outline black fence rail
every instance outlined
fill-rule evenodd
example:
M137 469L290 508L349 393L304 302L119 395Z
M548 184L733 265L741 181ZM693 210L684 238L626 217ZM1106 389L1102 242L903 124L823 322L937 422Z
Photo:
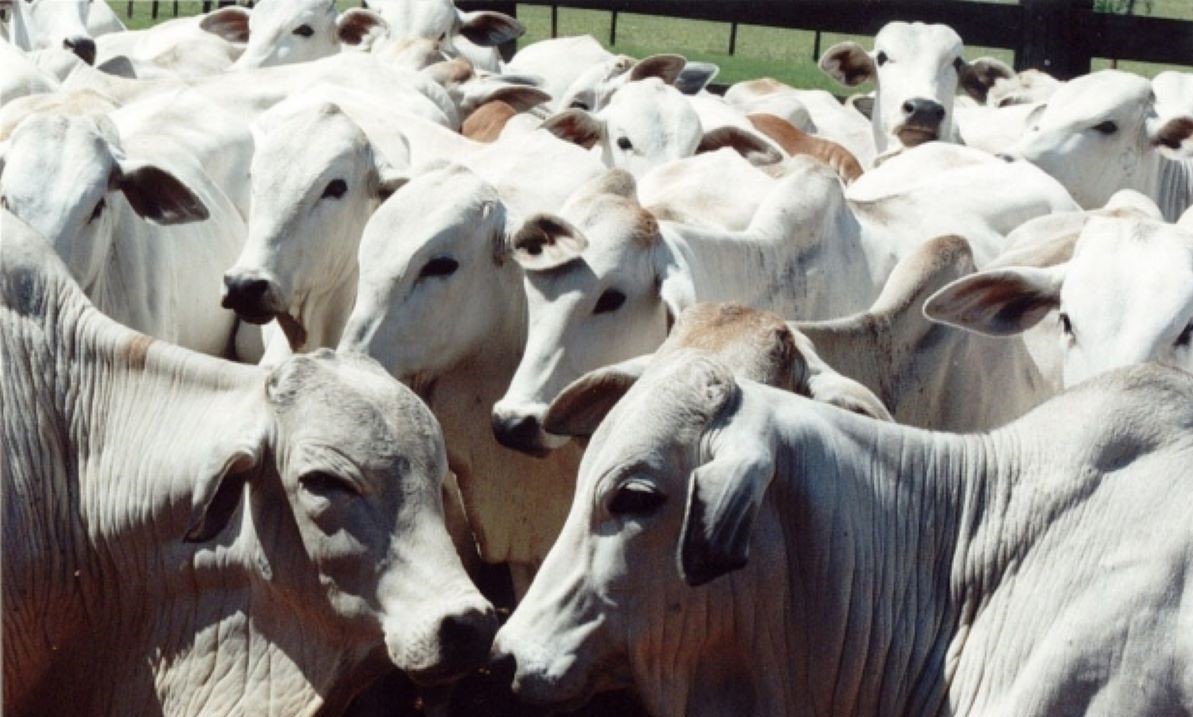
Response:
M1093 56L1167 64L1193 65L1193 21L1094 12L1094 0L1020 0L1019 5L971 0L518 0L457 0L457 5L466 10L494 9L516 15L518 5L550 7L552 36L557 34L559 8L610 12L610 43L615 45L618 13L629 13L726 23L729 53L735 52L738 24L871 36L889 21L900 20L950 24L969 45L1003 48L1014 52L1016 69L1038 68L1064 79L1089 72ZM160 10L171 6L176 17L180 4L170 0L151 0L151 15L156 18ZM231 0L203 1L204 12L223 5L237 4ZM132 16L134 1L129 0L127 13ZM253 5L252 0L242 0L240 4Z

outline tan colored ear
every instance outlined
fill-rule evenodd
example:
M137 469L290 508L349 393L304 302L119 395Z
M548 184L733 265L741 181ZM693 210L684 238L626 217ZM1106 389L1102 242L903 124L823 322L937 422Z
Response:
M923 307L924 315L930 320L988 336L1005 336L1020 333L1034 326L1052 310L1058 308L1065 269L1064 265L1045 269L1030 267L1017 267L983 271L952 282L929 298Z
M203 30L219 37L230 43L247 43L250 36L249 22L251 15L247 9L234 7L225 7L211 12L203 16L199 23L199 27Z
M544 121L540 128L552 133L561 139L578 145L586 149L593 147L601 138L605 131L604 123L595 116L583 110L572 108L556 114Z
M700 153L712 151L727 147L736 151L752 164L756 166L765 166L775 164L783 160L783 156L780 152L756 135L733 126L723 126L705 133L695 152Z
M113 176L113 186L123 193L136 213L143 218L161 225L182 224L209 219L209 212L203 202L184 184L170 173L153 165L132 163L126 160L121 162L119 169Z
M422 69L421 73L436 83L446 88L453 88L473 78L475 74L472 64L465 57L457 57L452 59L434 63Z
M241 502L246 482L258 469L262 451L260 446L245 445L236 449L218 464L208 467L199 477L192 495L192 514L190 524L182 540L189 543L205 542L214 538L226 528Z
M656 77L662 80L664 84L673 85L680 75L687 62L685 58L679 55L669 54L660 54L650 56L639 61L630 69L629 81L638 81L652 77Z
M1011 79L1015 77L1013 69L1001 61L993 58L985 57L976 60L972 63L963 63L958 70L959 76L959 86L971 97L985 105L989 91L999 79Z
M547 214L539 214L528 219L513 237L511 241L514 259L525 269L531 271L544 271L556 268L579 257L588 244L587 240L579 229L560 217Z
M341 43L363 49L367 49L378 39L388 34L389 28L388 24L378 13L362 8L352 8L338 16L336 24L336 33Z
M492 11L474 11L476 12L460 13L459 33L474 44L484 47L497 46L517 39L525 33L525 27L514 18L503 13Z
M819 68L839 83L848 86L856 86L872 79L876 71L876 67L872 58L861 46L854 42L843 42L830 47L819 60Z
M536 87L521 85L506 85L498 88L485 99L486 102L500 101L509 105L517 112L524 112L552 99L550 94Z
M678 565L681 576L691 586L703 585L729 572L743 568L748 564L750 543L755 521L767 489L775 473L772 451L758 439L746 439L734 445L723 445L714 459L692 471L678 550Z
M864 171L858 161L851 152L835 142L811 135L801 130L782 118L765 113L746 115L754 127L772 140L791 156L803 155L811 157L833 168L844 183L848 184L860 177Z
M589 372L567 386L550 404L542 422L543 429L550 434L575 437L590 437L608 413L641 376L654 356L646 355Z

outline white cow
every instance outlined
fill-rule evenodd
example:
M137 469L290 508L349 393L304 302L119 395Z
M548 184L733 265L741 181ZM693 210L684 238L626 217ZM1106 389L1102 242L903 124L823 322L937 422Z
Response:
M1120 209L1080 216L1075 226L1059 235L1043 232L1035 246L1020 246L1014 259L1005 258L994 268L960 279L933 296L924 310L934 320L992 336L1016 335L1036 325L1053 311L1059 311L1055 325L1047 328L1063 357L1063 385L1070 386L1113 368L1150 361L1193 371L1193 232L1132 209Z
M6 365L0 381L3 406L4 603L4 708L13 714L306 715L337 713L387 665L399 667L419 682L439 684L483 664L496 626L493 610L470 584L444 528L440 492L446 466L440 429L424 405L370 361L324 353L294 359L270 372L197 355L122 327L94 310L45 241L8 212L1 213L4 249L0 256L0 336Z
M5 69L0 75L0 108L12 101L25 96L51 93L58 89L59 83L55 77L39 68L17 48L4 39L0 37L0 61Z
M31 51L52 48L67 48L88 64L93 64L96 56L95 36L125 29L106 2L93 2L89 0L7 0L0 4L9 10L8 39L22 50Z
M539 77L542 81L539 86L555 98L554 109L565 109L559 102L569 93L569 89L584 75L588 74L592 77L576 87L594 88L598 80L596 73L608 63L618 57L604 48L601 43L590 35L553 38L532 43L519 50L506 66L508 72ZM621 72L630 69L628 65Z
M357 49L368 49L388 32L388 25L380 15L364 8L352 8L341 14L337 10L335 0L259 0L250 14L248 43L243 53L233 66L236 70L306 62L338 54L345 45Z
M936 434L868 419L733 376L728 365L682 352L652 368L609 412L586 450L569 518L530 590L496 638L495 653L523 701L572 709L595 692L632 685L651 714L665 716L916 714L1051 716L1059 714L1153 715L1193 711L1193 641L1183 628L1193 584L1184 566L1193 544L1186 513L1193 496L1193 377L1154 365L1121 371L1053 400L1006 428L985 436ZM608 391L567 397L572 411L596 422L609 404Z
M425 39L438 41L439 48L449 56L461 55L477 68L494 72L501 71L501 58L495 47L513 41L524 34L526 28L515 19L502 13L491 11L460 12L451 0L371 0L366 4L387 21L388 27L387 40Z
M1193 134L1193 110L1162 118L1158 115L1152 83L1142 77L1117 70L1105 70L1071 80L1056 91L1029 122L1031 127L1018 143L1006 151L1007 158L1031 161L1061 181L1081 206L1091 209L1103 206L1118 189L1138 190L1157 203L1169 221L1175 221L1193 201L1192 163L1186 159L1169 159L1158 150L1179 151Z
M820 66L830 77L847 86L856 86L872 79L875 85L875 101L871 119L876 151L880 155L933 140L955 141L954 97L959 88L982 101L996 78L1013 76L1013 70L996 60L987 57L969 64L962 55L962 39L948 26L917 23L892 22L883 27L874 39L874 51L868 52L855 42L844 42L833 46L821 57Z
M249 37L249 10L237 7L225 7L204 15L171 19L146 29L114 33L98 37L96 65L107 71L143 78L157 76L198 77L225 71L239 58ZM125 58L127 65L121 65L121 57Z
M143 332L211 355L229 354L235 330L235 315L218 307L220 271L234 259L245 237L245 225L235 206L205 173L198 158L156 133L121 138L115 124L105 116L50 112L27 118L0 149L0 197L4 206L47 237L93 302L114 319Z
M1047 73L1037 69L1028 69L1017 73L1014 77L998 77L988 91L986 97L986 105L992 107L1006 107L1025 104L1031 105L1047 101L1063 83Z

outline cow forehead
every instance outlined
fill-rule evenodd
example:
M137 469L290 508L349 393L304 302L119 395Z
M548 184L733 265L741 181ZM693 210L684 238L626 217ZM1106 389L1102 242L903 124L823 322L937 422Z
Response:
M1181 309L1193 301L1193 235L1163 222L1147 220L1095 217L1090 219L1082 233L1067 271L1061 300L1077 306L1100 306L1107 310L1121 311L1133 306L1142 306L1150 314Z
M331 104L316 105L265 115L258 126L262 128L253 161L255 174L270 167L287 174L293 173L296 165L323 168L336 159L348 155L362 155L371 148L368 138L361 128L346 114ZM300 164L293 161L296 154L300 154L303 160Z
M284 23L323 18L335 18L336 10L334 0L267 0L257 4L252 11L250 17L250 26L271 27Z
M1080 77L1063 84L1049 99L1041 121L1041 125L1051 125L1073 120L1095 119L1108 113L1128 112L1142 115L1153 103L1151 85L1146 79L1127 73L1107 70Z
M115 131L88 117L70 117L52 114L33 116L22 123L12 137L4 168L3 180L6 191L12 194L39 195L42 200L52 197L85 195L97 190L106 191L108 180L115 162L111 149L109 133Z
M960 54L963 46L960 36L947 25L894 22L888 24L876 35L874 45L876 51L881 50L897 56L899 62L910 61L912 57L903 57L902 52L911 55L929 55L948 58Z

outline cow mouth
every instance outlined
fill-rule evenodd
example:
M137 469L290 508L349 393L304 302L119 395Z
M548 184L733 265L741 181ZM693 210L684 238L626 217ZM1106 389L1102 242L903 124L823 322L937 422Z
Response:
M939 139L939 132L938 128L934 128L914 125L904 125L896 130L895 134L903 145L907 147L914 147L927 142Z
M275 313L267 311L255 311L240 309L235 312L239 319L248 323L256 325L263 325L268 323L275 318Z

